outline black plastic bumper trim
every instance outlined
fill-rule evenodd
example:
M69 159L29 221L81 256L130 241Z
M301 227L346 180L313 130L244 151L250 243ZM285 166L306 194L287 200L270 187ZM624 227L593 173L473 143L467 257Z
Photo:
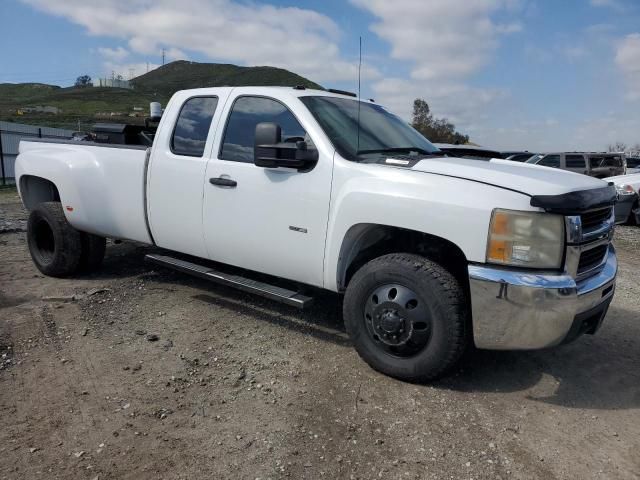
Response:
M583 334L595 334L600 327L605 317L613 297L612 297L590 309L575 316L571 327L562 343L563 344L571 343Z

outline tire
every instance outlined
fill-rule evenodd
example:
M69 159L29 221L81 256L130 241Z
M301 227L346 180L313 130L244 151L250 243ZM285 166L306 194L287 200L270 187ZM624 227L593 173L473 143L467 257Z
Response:
M27 237L30 254L37 268L45 275L56 277L63 277L71 275L77 272L80 264L82 246L81 233L72 227L67 221L64 215L61 204L57 202L46 202L38 205L30 214L27 225Z
M345 294L343 312L346 328L359 355L373 368L385 374L405 381L418 382L433 380L439 378L457 364L465 350L469 340L468 308L463 289L452 274L439 265L419 255L400 253L382 256L367 263L352 277Z
M79 270L84 273L90 273L99 269L104 258L106 246L106 239L103 237L83 232L81 235L81 255L79 267Z

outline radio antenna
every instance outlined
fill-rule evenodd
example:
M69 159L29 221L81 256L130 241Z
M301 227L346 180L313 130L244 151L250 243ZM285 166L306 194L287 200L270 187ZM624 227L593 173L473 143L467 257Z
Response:
M359 140L360 132L360 114L361 92L361 76L362 54L362 38L360 35L359 40L359 53L358 76L358 94L357 103L358 101L357 110L357 143L356 156L360 150L360 138Z

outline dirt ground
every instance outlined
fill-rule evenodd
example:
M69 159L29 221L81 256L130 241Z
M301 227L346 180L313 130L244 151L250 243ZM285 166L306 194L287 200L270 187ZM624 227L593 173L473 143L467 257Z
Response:
M476 478L570 479L640 478L640 227L620 227L615 233L621 267L616 296L604 325L597 335L584 337L570 345L539 352L471 352L451 377L429 385L409 385L378 374L360 360L344 333L339 296L325 294L305 312L145 264L142 259L148 248L125 243L109 244L102 272L76 279L55 279L42 276L31 263L25 240L25 215L15 193L0 192L0 479L74 478L87 479L345 478L349 479Z

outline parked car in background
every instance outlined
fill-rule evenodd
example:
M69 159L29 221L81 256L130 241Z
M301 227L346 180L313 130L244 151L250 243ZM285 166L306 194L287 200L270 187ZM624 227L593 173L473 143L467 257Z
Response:
M450 156L461 158L482 159L488 159L495 158L502 159L504 158L501 152L495 150L487 149L483 147L471 145L461 145L451 144L435 143L434 145L441 151L446 153Z
M615 206L615 215L616 223L634 223L640 226L640 206L639 202L640 190L640 173L635 174L616 176L607 178L604 180L614 182L618 195L618 200Z
M541 165L580 173L598 178L602 178L620 175L624 175L626 171L624 154L616 153L599 153L577 152L556 152L536 155L530 158L526 163Z
M502 156L501 158L508 160L520 162L525 162L537 153L534 152L524 151L501 151Z
M627 157L626 160L627 169L625 173L630 174L640 173L640 157Z

